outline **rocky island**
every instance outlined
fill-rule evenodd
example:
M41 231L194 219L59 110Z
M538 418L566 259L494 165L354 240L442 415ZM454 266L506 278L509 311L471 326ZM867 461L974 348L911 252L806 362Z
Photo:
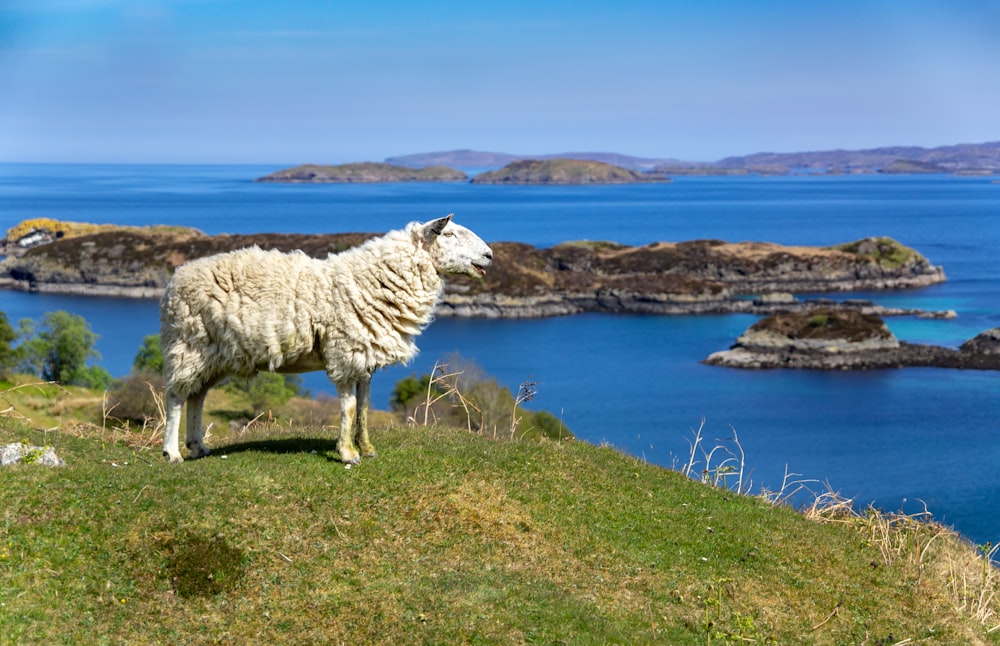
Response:
M1000 327L983 332L956 349L938 346L901 342L891 332L880 317L858 310L811 307L801 311L771 315L754 324L738 338L730 349L714 353L704 360L705 364L749 369L790 368L829 370L858 370L909 367L934 367L991 370L1000 370Z
M514 161L498 170L490 171L477 175L471 180L473 184L618 184L648 182L670 182L669 178L663 174L633 170L599 161L556 158L558 159L530 159Z
M539 317L591 312L678 314L745 312L764 314L799 311L818 303L799 300L791 294L919 287L945 281L944 271L914 250L888 238L869 238L832 247L797 247L763 243L729 243L717 240L654 243L642 246L587 241L569 242L545 249L518 242L493 242L494 264L483 280L460 277L450 281L438 310L438 316ZM206 235L193 229L116 227L92 229L78 226L61 235L52 235L50 222L32 220L10 230L1 253L8 256L0 264L0 287L33 291L158 298L176 267L187 260L257 244L265 249L300 250L316 258L360 244L375 234L361 233L313 235L298 234ZM866 301L852 301L828 306L884 315L905 314L952 316L950 312L922 312L881 307Z
M258 178L253 181L276 183L369 183L392 182L463 182L468 180L468 176L463 172L444 166L431 166L423 168L414 168L384 163L368 162L337 165L326 165L306 164L283 170Z

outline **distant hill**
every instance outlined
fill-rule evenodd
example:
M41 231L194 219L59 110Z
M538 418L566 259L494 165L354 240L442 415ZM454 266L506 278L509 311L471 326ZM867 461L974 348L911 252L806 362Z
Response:
M980 144L963 144L929 148L909 146L887 147L859 150L838 150L790 153L756 153L751 155L725 158L711 165L722 168L782 167L789 170L800 169L819 171L864 172L959 173L983 171L1000 172L1000 141Z
M384 163L363 162L333 166L306 164L283 170L255 179L258 182L309 183L360 183L417 181L421 182L444 181L465 181L469 178L465 173L443 166L431 166L417 169Z
M405 155L386 158L387 163L414 168L437 165L468 169L497 169L516 161L528 159L543 160L556 158L599 161L634 170L654 171L674 175L691 175L778 174L803 170L813 172L846 173L929 173L987 174L1000 173L1000 141L977 144L962 144L930 148L899 146L857 150L836 150L784 153L761 152L743 156L728 157L715 162L697 162L666 158L644 158L608 152L587 152L527 155L480 151L466 149Z
M663 175L646 173L598 161L567 159L547 159L545 160L521 160L512 162L500 169L486 172L475 176L472 180L472 184L616 184L658 181L670 181Z
M500 168L523 157L506 153L487 152L463 149L459 150L412 154L385 158L386 163L414 168L421 168L431 165L442 165L455 168L480 169Z
M677 165L688 165L680 160L644 158L609 152L575 152L535 155L520 155L463 149L458 150L413 154L386 158L386 163L418 168L430 165L446 165L454 168L475 169L497 169L516 161L528 159L542 160L553 159L569 159L598 161L634 170L651 170L659 166L670 164Z

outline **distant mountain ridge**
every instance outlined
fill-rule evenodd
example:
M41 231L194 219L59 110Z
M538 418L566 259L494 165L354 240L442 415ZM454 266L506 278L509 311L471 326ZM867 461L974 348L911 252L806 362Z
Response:
M385 162L415 168L437 165L468 169L496 169L516 161L531 159L543 160L556 158L598 161L633 170L671 172L686 170L702 173L721 172L788 172L798 170L825 172L948 173L989 174L1000 173L1000 141L975 144L960 144L928 148L913 146L896 146L857 150L835 150L782 153L759 152L748 155L728 157L715 162L696 162L667 158L646 158L608 152L586 152L533 155L522 155L464 149L404 155L386 158Z
M896 172L933 172L1000 171L1000 141L977 144L960 144L929 148L910 146L899 146L857 150L836 150L790 153L756 153L751 155L725 158L713 164L723 168L743 168L780 166L791 169L838 169L846 172L857 171L886 171L896 164L907 169ZM900 162L909 162L908 167Z

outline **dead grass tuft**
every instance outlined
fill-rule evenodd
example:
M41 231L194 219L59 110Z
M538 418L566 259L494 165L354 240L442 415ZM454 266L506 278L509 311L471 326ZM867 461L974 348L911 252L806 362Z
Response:
M973 618L993 632L1000 629L1000 579L994 558L999 547L988 543L977 547L949 527L935 521L927 508L917 513L887 512L869 506L862 512L856 511L852 501L829 489L818 496L803 512L805 518L821 523L846 525L862 534L867 544L876 548L881 556L881 564L898 568L915 586L930 581L936 584L925 588L949 591L949 603L957 612Z

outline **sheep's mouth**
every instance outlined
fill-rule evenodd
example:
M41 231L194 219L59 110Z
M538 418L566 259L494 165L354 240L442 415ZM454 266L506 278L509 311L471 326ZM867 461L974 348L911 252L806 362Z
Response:
M474 262L470 263L473 269L481 277L485 277L487 268L491 263L488 261L484 262Z

